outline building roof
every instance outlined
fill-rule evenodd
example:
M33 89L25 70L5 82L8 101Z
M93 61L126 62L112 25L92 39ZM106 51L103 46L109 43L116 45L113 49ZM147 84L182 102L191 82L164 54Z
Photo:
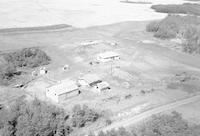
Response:
M108 51L103 53L98 54L98 57L104 58L108 58L115 57L119 56L119 54L115 52L112 51Z
M100 82L102 83L98 83L97 85L99 89L103 89L109 87L109 84L106 82Z
M79 78L80 79L84 80L89 84L90 84L97 81L101 80L101 78L95 74L87 74Z
M49 91L52 91L50 93L56 94L59 95L70 92L74 90L77 90L78 89L78 85L77 87L76 82L68 79L64 80L63 80L59 83L55 85L48 87Z

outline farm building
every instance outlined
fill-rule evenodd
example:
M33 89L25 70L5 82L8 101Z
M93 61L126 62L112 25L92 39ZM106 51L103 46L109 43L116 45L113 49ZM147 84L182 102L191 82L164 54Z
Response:
M42 75L47 74L48 70L44 67L41 67L40 70L40 75Z
M108 83L104 81L105 82L102 82L95 85L97 86L94 86L93 91L96 92L101 93L102 92L110 89L110 87Z
M47 88L46 89L46 96L54 101L58 103L62 101L78 95L79 93L80 95L80 91L77 85L75 84L77 83L71 80L64 80L59 83L55 85L51 86Z
M95 74L87 74L83 76L78 79L78 84L79 82L80 86L88 86L92 87L101 82L102 82L100 78L101 77L99 77Z
M97 55L97 60L101 62L107 62L113 60L119 60L120 59L119 55L120 56L118 53L110 51L106 51L108 52L101 53Z

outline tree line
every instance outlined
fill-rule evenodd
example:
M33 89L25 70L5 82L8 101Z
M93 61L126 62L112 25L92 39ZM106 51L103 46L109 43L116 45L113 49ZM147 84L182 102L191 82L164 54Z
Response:
M67 113L62 109L50 104L45 103L35 99L35 100L30 102L25 100L17 100L15 104L13 104L8 108L3 108L0 112L0 135L3 136L66 136L70 135L73 131L79 128L82 128L89 124L94 122L99 118L101 117L101 114L85 105L83 106L78 105L74 106L72 110L68 113Z

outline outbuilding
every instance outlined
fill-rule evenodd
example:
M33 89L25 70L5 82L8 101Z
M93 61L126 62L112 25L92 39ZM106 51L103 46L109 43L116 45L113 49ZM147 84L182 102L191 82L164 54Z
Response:
M94 86L93 91L96 92L100 93L106 91L106 90L110 90L111 89L108 83L104 81L102 82L95 85L97 86Z
M120 59L120 55L118 53L111 51L106 51L108 52L101 53L97 55L97 61L103 62L107 62L113 60L119 60Z
M39 73L40 71L40 75L44 75L47 74L48 70L47 71L46 67L41 67Z
M80 95L80 91L75 81L74 81L67 79L68 80L64 80L59 83L54 85L47 88L46 89L46 96L52 100L58 103L70 98L78 95L79 93Z
M81 77L79 77L78 82L80 86L85 86L92 87L101 82L102 82L101 78L95 74L87 74Z

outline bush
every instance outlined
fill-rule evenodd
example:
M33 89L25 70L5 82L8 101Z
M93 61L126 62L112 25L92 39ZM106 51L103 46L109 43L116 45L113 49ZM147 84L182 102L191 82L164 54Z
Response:
M153 5L151 8L155 10L157 12L165 13L174 14L187 14L196 15L200 15L200 5L198 4L185 3L181 5L176 4L164 5Z

